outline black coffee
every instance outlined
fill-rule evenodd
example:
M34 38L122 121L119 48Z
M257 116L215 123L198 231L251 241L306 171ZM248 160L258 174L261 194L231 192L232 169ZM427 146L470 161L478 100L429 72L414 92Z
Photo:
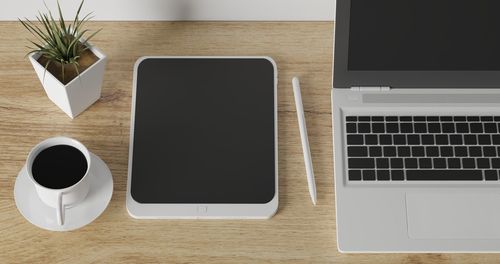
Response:
M80 181L86 173L88 164L85 157L81 151L74 147L66 145L56 145L43 150L36 156L32 165L32 173L35 181L45 187L53 189L61 189L69 187Z

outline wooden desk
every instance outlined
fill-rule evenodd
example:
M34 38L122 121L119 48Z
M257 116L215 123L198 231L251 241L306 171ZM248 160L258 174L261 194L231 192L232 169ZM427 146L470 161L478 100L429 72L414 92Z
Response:
M24 58L27 33L18 22L0 22L0 263L99 263L106 262L129 263L275 263L279 262L294 263L476 263L498 262L498 255L488 254L473 255L453 254L338 254L336 245L333 185L332 137L330 97L333 23L288 23L110 22L89 24L90 28L104 28L93 42L109 56L102 97L98 102L74 120L70 119L47 98L28 60ZM277 215L270 220L254 221L203 221L137 220L130 218L125 207L131 94L133 63L142 55L269 55L277 61L279 72L279 177L280 207ZM59 233L45 231L30 224L19 214L14 203L13 190L16 176L24 163L28 152L37 142L55 135L66 135L80 140L107 163L113 173L114 189L112 201L107 209L96 221L78 231ZM292 76L301 76L304 103L318 190L318 206L312 206L308 191L291 84Z

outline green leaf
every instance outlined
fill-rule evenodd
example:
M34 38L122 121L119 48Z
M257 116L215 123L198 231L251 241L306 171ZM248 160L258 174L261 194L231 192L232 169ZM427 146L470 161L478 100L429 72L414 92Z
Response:
M39 12L39 16L37 16L37 20L44 26L46 33L47 34L43 34L47 36L48 36L48 40L45 41L48 42L54 38L54 36L51 30L49 30L48 23L48 17L45 15L41 14L41 12Z
M45 34L43 33L41 29L40 29L33 23L30 20L26 19L26 22L22 22L23 24L28 30L29 31L42 42L47 40L45 39L47 39Z
M64 65L64 61L62 60L60 61L61 65L62 79L63 84L65 81L65 73L64 68L65 70Z
M77 21L74 25L73 35L75 35L79 30L80 32L80 29L85 23L87 21L91 18L93 18L89 16L93 13L90 13L85 16L84 17L82 20Z
M88 37L86 39L84 44L87 45L88 41L91 39L100 32L101 32L102 29L100 29L98 30L93 33Z
M48 60L44 68L46 68L44 70L43 81L44 83L46 73L49 66L51 62L52 61Z
M60 5L59 0L57 0L57 4L59 15L59 19L61 30L66 33L68 33L66 27L63 14L61 10L61 9Z
M26 55L37 53L46 58L50 62L54 62L61 63L62 67L62 77L64 83L64 64L71 64L78 69L78 60L83 52L88 49L88 41L103 29L100 29L91 33L90 30L84 28L87 21L93 18L92 12L87 14L81 18L80 14L84 3L84 0L79 4L75 17L72 23L66 23L59 0L57 0L57 13L60 19L56 21L51 11L44 1L47 12L43 13L39 11L35 21L33 22L26 18L24 20L18 19L25 29L35 37L36 41L28 40L33 46L27 47L30 51ZM80 42L80 39L85 39L84 43ZM86 37L87 33L90 36Z
M82 7L84 3L84 0L81 1L83 2L81 2L77 11L75 15L75 18L73 24L76 24L79 19L78 18L81 11Z

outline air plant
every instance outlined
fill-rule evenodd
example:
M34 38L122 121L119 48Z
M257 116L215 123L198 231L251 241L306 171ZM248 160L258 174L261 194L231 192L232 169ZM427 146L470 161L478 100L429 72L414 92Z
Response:
M86 22L93 18L91 12L80 19L80 13L85 0L82 0L77 11L74 19L72 23L67 24L64 19L59 2L57 1L59 20L55 20L49 8L45 5L48 13L44 13L38 12L37 21L31 21L26 18L24 20L18 19L21 23L32 35L36 37L37 41L28 40L33 46L27 46L30 50L27 55L28 56L34 53L38 54L46 59L45 66L45 72L51 63L60 64L61 70L62 82L65 83L65 65L73 66L78 76L79 74L79 60L83 52L89 49L88 41L101 31L101 28L91 34L82 42L83 36L91 32L83 27Z

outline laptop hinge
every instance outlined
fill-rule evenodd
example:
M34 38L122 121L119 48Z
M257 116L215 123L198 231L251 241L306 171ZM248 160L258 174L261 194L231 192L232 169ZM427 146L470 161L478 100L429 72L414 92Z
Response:
M363 91L378 92L389 91L390 89L390 87L386 86L373 86L371 87L351 87L351 91Z

